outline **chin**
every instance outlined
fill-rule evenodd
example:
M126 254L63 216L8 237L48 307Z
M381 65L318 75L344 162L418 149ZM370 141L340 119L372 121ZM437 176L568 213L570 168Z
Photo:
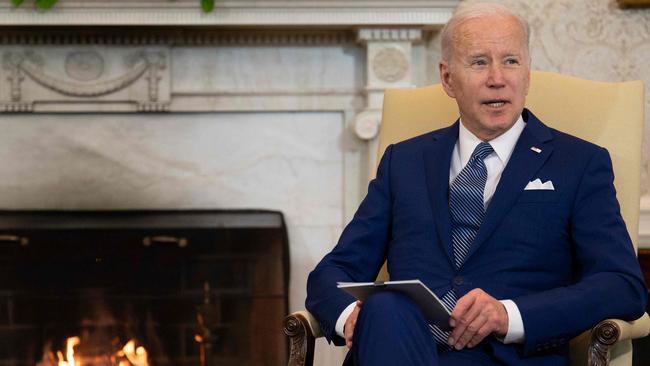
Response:
M495 138L506 132L508 130L514 125L513 121L509 119L504 118L497 120L491 120L487 123L483 125L486 126L485 131L489 133L491 139ZM516 122L516 117L515 120Z

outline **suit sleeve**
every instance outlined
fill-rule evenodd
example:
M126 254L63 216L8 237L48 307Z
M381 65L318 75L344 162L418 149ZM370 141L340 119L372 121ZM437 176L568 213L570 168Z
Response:
M575 196L569 225L570 237L576 269L574 282L570 285L520 297L514 299L522 315L526 337L524 348L524 354L546 351L565 344L573 337L593 326L600 321L609 318L619 318L632 321L644 313L647 300L647 292L633 246L622 218L613 183L614 177L610 157L605 149L598 148L584 169Z
M391 208L390 169L392 150L392 146L389 146L382 157L378 169L376 178L370 182L367 195L360 205L354 217L344 230L335 248L327 254L310 274L307 283L307 292L306 307L319 321L323 333L329 342L333 342L337 345L345 345L344 339L335 334L335 324L337 319L346 306L355 301L354 298L336 287L337 282L363 282L374 281L386 257L387 246L391 235Z

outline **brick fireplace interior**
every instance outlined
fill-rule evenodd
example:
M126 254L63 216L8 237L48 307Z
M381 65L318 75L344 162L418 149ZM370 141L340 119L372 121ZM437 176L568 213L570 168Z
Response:
M286 362L286 346L280 325L287 310L288 296L287 236L282 213L268 211L4 211L0 213L0 337L0 366L49 366L46 359L48 352L66 354L66 339L77 335L81 341L75 348L75 359L88 366L119 364L112 358L129 339L147 350L149 365L278 365Z

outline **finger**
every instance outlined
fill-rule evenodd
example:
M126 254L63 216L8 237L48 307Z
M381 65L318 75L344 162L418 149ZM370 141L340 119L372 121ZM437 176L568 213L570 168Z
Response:
M346 324L345 338L346 344L347 347L350 348L352 347L352 340L354 329L355 323L354 325L351 321L349 324Z
M463 313L459 313L455 320L456 327L451 334L458 335L464 331L468 325L472 323L476 317L480 314L482 310L482 305L478 302L474 302L472 306L466 309Z
M451 313L462 312L473 305L481 293L481 289L474 289L469 292L456 301L456 305Z
M487 318L484 314L480 314L469 324L468 324L464 332L458 337L456 342L454 346L458 351L463 348L472 340L473 340L477 333L484 327L487 322Z
M468 348L472 348L476 346L488 335L492 333L491 325L487 322L474 334L474 335L472 339L467 343Z
M469 292L458 300L450 316L452 322L457 322L462 315L465 314L468 309L474 305L479 296L479 291L476 289ZM452 327L456 326L456 324L451 324Z
M350 349L352 345L352 341L354 332L354 328L355 324L353 322L349 322L351 323L346 324L346 328L345 335L346 346Z
M472 297L468 302L464 302L472 305L468 309L464 306L460 308L456 307L452 315L455 324L455 327L449 339L449 344L453 346L459 341L462 335L466 332L469 325L472 324L482 311L482 307L475 297ZM479 328L473 328L471 335ZM465 339L466 341L472 338L471 336ZM466 298L464 297L460 299Z
M352 340L356 323L360 309L359 300L357 304L348 318L345 325L344 332L346 344L347 347L350 348L352 347Z

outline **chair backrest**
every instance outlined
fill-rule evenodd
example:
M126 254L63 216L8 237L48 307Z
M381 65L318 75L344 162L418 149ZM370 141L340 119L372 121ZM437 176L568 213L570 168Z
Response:
M591 81L549 72L532 71L530 91L525 105L547 125L607 148L613 160L617 197L621 205L622 214L635 246L637 245L640 202L641 144L643 132L644 110L644 93L642 81L611 83ZM440 84L420 88L387 90L384 96L383 112L379 135L379 157L389 144L397 142L449 125L458 118L458 109L454 100L446 95Z

